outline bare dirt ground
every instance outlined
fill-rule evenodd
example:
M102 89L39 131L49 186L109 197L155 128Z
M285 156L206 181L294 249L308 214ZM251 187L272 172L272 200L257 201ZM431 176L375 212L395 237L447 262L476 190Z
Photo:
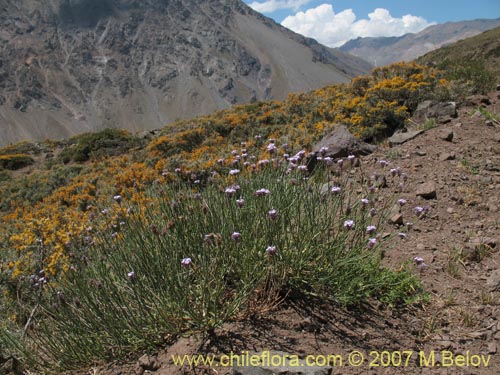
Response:
M218 357L231 353L273 351L296 354L300 357L337 354L342 356L343 363L316 373L325 374L500 374L500 170L500 124L488 121L475 110L482 105L491 113L500 113L500 99L493 92L489 97L491 104L480 104L480 97L459 109L458 117L425 132L411 141L392 148L383 145L372 155L362 158L362 166L368 170L381 159L389 160L391 167L400 167L409 177L401 196L409 202L401 210L404 224L411 220L414 224L407 236L387 251L385 261L388 266L397 267L420 256L428 267L421 270L415 265L414 269L430 296L428 304L404 309L391 309L378 303L367 304L364 311L350 311L318 301L287 302L277 309L241 322L227 324L208 338L180 338L171 346L150 357L134 358L127 364L111 364L96 367L82 373L105 374L233 374L233 368L201 366L190 367L174 365L170 357L174 354L209 354ZM435 184L436 198L426 199L415 195L421 184L430 182ZM354 368L349 362L349 354L356 350L365 357L360 366ZM413 212L416 206L429 207L428 213L418 220ZM271 370L249 369L240 372L246 374L272 374ZM386 351L393 356L392 362L387 362L381 351ZM315 373L297 369L283 374ZM403 352L402 363L398 364L398 352ZM489 358L488 364L474 365ZM394 194L390 187L386 194ZM454 138L449 139L451 130Z

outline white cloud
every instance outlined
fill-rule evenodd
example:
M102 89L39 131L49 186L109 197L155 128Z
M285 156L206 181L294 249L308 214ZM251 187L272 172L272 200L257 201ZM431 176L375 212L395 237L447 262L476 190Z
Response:
M277 10L284 9L291 9L295 11L299 10L301 6L305 5L311 2L313 0L271 0L267 1L261 2L254 1L248 5L255 10L262 13L272 13Z
M315 8L286 17L283 21L282 25L298 33L315 39L321 43L331 47L339 47L349 40L361 37L400 36L405 34L418 32L433 24L428 22L423 18L411 15L406 15L400 18L393 18L387 9L378 8L368 15L368 19L364 19L356 20L356 16L351 8L338 13L334 12L332 5L328 4L322 4Z

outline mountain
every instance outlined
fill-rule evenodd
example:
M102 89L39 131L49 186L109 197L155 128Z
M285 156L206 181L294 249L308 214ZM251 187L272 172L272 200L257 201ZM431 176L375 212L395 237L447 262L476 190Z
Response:
M377 66L382 66L391 63L401 61L410 61L428 52L458 41L464 39L477 35L487 30L500 26L500 18L496 19L482 19L470 21L454 22L449 22L442 24L433 25L416 34L411 33L398 37L376 37L358 38L350 41L340 47L340 50L362 58Z
M476 65L480 64L488 71L493 74L493 80L500 80L500 26L491 30L486 31L473 37L462 40L450 45L430 52L416 59L419 63L430 64L445 68L455 65L466 68L467 66L466 62L472 62ZM489 84L495 84L498 82L494 81ZM489 79L486 75L483 79Z
M0 0L0 145L25 140L59 139L79 133L117 127L133 131L158 128L177 119L205 114L234 104L266 99L282 99L290 92L309 90L331 83L345 82L354 76L365 73L372 67L368 63L345 53L325 47L310 39L297 35L256 12L239 0L50 0L41 2L34 0Z

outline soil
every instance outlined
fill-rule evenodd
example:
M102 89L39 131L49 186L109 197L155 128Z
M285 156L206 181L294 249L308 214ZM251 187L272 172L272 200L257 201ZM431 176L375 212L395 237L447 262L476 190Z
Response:
M430 296L427 304L395 310L376 302L368 303L364 309L352 311L318 301L286 302L276 309L239 322L226 324L207 338L197 337L179 338L173 345L138 363L138 357L125 364L114 363L96 367L84 372L98 374L233 374L233 368L175 366L171 360L171 354L211 354L217 357L223 354L248 352L277 351L301 356L337 354L343 355L343 367L336 366L324 373L341 374L500 374L500 285L494 290L495 281L500 284L500 257L500 123L488 121L476 111L481 104L491 113L500 113L500 100L496 92L488 96L492 104L483 105L478 97L459 109L459 116L424 132L406 143L393 147L382 145L371 155L361 158L362 166L368 170L381 159L389 160L391 168L399 166L409 177L401 196L409 202L401 209L404 223L413 221L413 226L407 236L386 252L385 262L388 266L397 267L420 256L427 266L421 269L415 265L414 269ZM385 367L383 358L376 355L384 351L393 352L414 351L411 355L403 354L402 364L398 366L396 361ZM491 357L488 366L473 367L471 362L460 367L460 355ZM430 182L435 184L436 198L428 199L415 195L421 184ZM352 367L347 363L348 355L355 350L360 351L366 359L360 367ZM429 207L429 212L418 220L413 211L416 206ZM434 352L435 364L422 362L421 351L426 359ZM453 353L457 362L448 368L448 352ZM449 140L449 130L453 130L453 140ZM273 372L253 372L260 375ZM386 194L394 194L389 187ZM410 357L405 367L406 356Z

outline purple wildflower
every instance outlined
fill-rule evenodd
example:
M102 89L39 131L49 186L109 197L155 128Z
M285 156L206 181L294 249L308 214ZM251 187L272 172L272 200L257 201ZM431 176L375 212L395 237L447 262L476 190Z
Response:
M405 239L407 236L407 234L400 232L399 234L398 232L398 237L402 239Z
M340 194L341 190L342 189L338 186L334 186L331 188L331 192L336 195L339 194Z
M344 228L349 230L353 228L354 228L355 224L353 220L348 220L344 221Z
M266 252L269 256L273 256L276 252L276 246L268 246L265 251L266 251Z
M376 226L372 225L371 225L367 227L367 233L370 234L374 233L376 230Z
M127 276L130 281L135 281L136 279L136 273L133 271L129 272L128 271Z
M388 165L389 163L385 160L380 160L379 163L382 167L384 167Z
M267 159L262 159L264 160L259 160L257 163L257 164L259 167L268 165L269 164L269 160Z
M365 198L363 198L362 200L361 198L361 203L362 207L366 207L369 203L369 200Z
M226 196L231 197L235 194L237 190L234 187L230 186L225 189L225 192Z
M229 175L233 176L239 174L240 172L240 170L238 169L232 169L229 171Z
M425 209L423 207L419 206L418 205L415 209L415 214L416 212L417 216L421 216L424 213Z
M239 198L241 199L237 199L236 202L237 206L240 208L242 208L245 202L243 198Z
M267 151L271 153L274 153L276 150L277 149L274 143L270 143L267 147Z
M116 195L112 198L117 202L120 203L122 200L122 196L120 195Z
M181 168L175 168L174 172L175 170L175 173L181 173Z
M370 216L374 217L375 215L376 217L377 212L375 208L371 208L370 211Z
M278 217L278 213L276 209L270 209L272 210L268 211L268 217L272 220L276 220Z
M256 196L265 196L270 194L270 191L268 189L262 188L258 190L255 193Z
M401 206L404 206L407 202L407 200L402 198L398 200L398 204Z
M328 147L323 146L322 148L321 146L319 153L320 151L320 154L324 156L328 150Z
M232 240L237 242L238 241L241 239L241 233L237 232L233 232L231 236Z
M377 239L375 238L370 238L368 241L367 246L370 250L371 249L376 245L377 241Z
M425 263L423 258L419 257L415 257L414 260L417 266L421 271L428 267L426 263Z
M181 264L182 266L186 266L186 267L191 265L192 263L192 259L188 257L189 258L184 258L181 260Z

